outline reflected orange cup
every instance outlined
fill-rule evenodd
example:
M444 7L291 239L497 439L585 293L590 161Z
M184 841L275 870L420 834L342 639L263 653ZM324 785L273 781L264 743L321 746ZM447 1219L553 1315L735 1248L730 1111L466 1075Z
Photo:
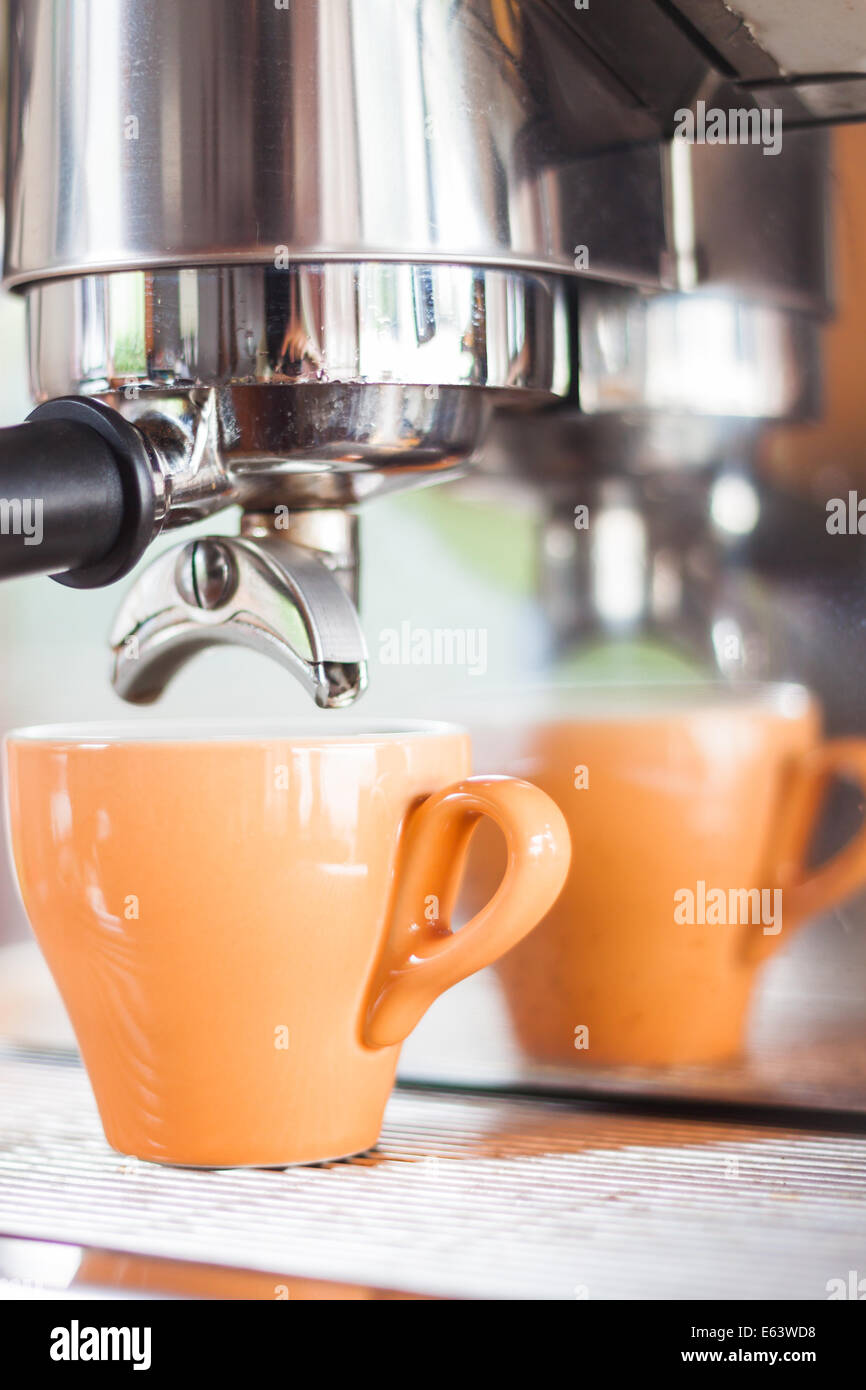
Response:
M473 733L475 767L494 764L531 780L554 798L568 822L573 852L566 886L542 924L497 966L519 1044L532 1061L578 1069L607 1064L650 1066L720 1062L737 1056L744 1044L749 1006L762 962L787 942L799 925L866 885L866 827L825 864L805 867L828 781L836 776L866 787L866 739L821 740L818 706L801 686L771 685L734 690L697 686L588 689L563 696L561 710L530 714L518 701L501 720L480 721ZM489 892L502 870L498 837L481 830L466 895L471 902Z
M71 1018L109 1143L122 1153L171 1164L280 1166L352 1155L376 1144L402 1041L440 992L508 951L546 913L563 885L568 865L568 832L562 815L546 794L522 781L498 777L471 778L469 736L448 724L363 725L324 736L319 729L225 729L140 725L22 730L7 736L5 747L11 844L24 906ZM508 846L506 878L471 922L453 935L448 924L471 831L482 816L496 823Z

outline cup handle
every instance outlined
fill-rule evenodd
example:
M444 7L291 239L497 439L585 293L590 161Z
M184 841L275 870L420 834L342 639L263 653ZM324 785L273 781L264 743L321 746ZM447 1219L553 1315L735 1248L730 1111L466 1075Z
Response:
M498 958L525 936L550 909L564 885L570 861L570 839L564 816L548 795L529 783L506 777L471 777L431 795L412 811L401 836L388 936L369 990L362 1040L370 1048L401 1043L441 992ZM492 899L455 934L449 925L472 832L481 816L488 816L504 832L508 867Z
M804 862L814 828L824 786L833 776L858 784L866 797L866 738L840 738L823 743L803 756L795 766L792 781L787 793L774 853L775 867L774 881L782 890L783 914L793 927L845 899L866 884L866 821L839 851L811 872L805 871ZM757 934L750 928L746 948L749 961L763 960L779 945L782 936Z

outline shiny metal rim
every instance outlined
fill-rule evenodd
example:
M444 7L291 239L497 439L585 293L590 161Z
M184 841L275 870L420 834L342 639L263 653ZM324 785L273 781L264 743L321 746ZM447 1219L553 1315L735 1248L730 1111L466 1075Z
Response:
M35 286L27 292L30 365L34 394L40 398L79 392L95 394L144 386L173 389L201 385L324 385L341 383L479 387L562 396L569 387L569 322L566 283L558 277L520 274L465 265L359 262L311 264L190 267L58 279Z

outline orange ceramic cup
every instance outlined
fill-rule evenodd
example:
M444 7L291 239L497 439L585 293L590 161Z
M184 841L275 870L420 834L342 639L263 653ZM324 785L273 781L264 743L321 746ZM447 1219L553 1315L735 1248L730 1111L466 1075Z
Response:
M573 856L566 886L542 924L498 966L518 1041L530 1060L577 1069L604 1064L651 1066L718 1062L735 1057L744 1043L748 1009L762 961L786 944L799 925L866 885L866 828L828 862L814 870L803 867L829 778L840 776L866 787L866 739L821 740L818 707L802 687L768 684L733 693L717 686L588 690L569 693L562 713L532 714L518 704L498 723L490 718L473 733L477 769L490 762L531 779L556 801L569 823ZM484 833L473 855L469 900L488 892L502 870L497 838Z
M337 735L250 728L219 732L149 725L36 729L9 734L5 745L12 849L25 907L71 1018L110 1145L124 1153L172 1164L280 1166L352 1155L376 1144L402 1041L439 993L509 950L546 913L562 887L568 864L568 833L562 814L544 793L520 780L469 777L469 736L447 724L368 725ZM453 935L447 924L469 838L480 817L496 822L509 848L506 879L472 921Z

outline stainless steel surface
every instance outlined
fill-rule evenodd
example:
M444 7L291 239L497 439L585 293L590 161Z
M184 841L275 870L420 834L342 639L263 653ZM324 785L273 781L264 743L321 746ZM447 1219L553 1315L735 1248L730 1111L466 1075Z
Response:
M216 643L242 643L272 655L296 674L325 708L355 699L366 686L366 649L354 605L358 590L356 520L342 509L364 497L453 472L473 452L494 400L547 402L568 386L568 318L565 292L559 281L454 266L340 265L272 270L256 267L139 273L53 282L33 290L30 326L31 358L37 392L97 394L137 426L146 439L155 465L160 526L169 530L238 502L248 510L242 543L213 541L213 555L227 559L226 591L207 604L183 568L207 560L204 540L162 557L139 578L113 629L114 688L126 699L152 701L190 654Z
M574 245L585 240L580 165L571 208L556 171L570 136L572 153L612 148L651 137L657 125L589 54L575 64L572 90L544 81L545 72L581 42L565 16L537 0L517 5L488 0L417 0L294 0L289 7L211 0L19 0L13 4L6 283L18 285L56 275L162 265L271 261L279 247L293 260L349 259L458 261L574 271ZM647 203L642 239L612 223L596 242L599 274L610 261L621 275L635 255L639 277L657 280L663 216L659 185ZM629 154L586 169L587 179L630 174ZM47 216L46 189L56 190Z
M806 313L784 312L756 301L713 294L647 294L623 287L587 282L580 287L575 384L571 397L555 410L537 416L514 412L495 414L475 459L475 484L489 476L491 490L508 478L533 486L546 505L577 505L609 478L635 475L634 489L652 487L651 477L681 485L686 496L699 484L676 476L684 470L707 470L728 459L749 464L767 426L779 421L808 421L821 411L821 324Z
M670 169L661 147L677 110L701 94L743 105L754 99L721 84L703 51L656 5L621 1L616 14L533 0L503 4L496 0L416 0L296 0L288 7L205 0L13 0L6 284L21 285L65 275L161 266L348 259L470 263L574 273L650 285L691 286L675 224L690 217L688 179ZM763 290L789 294L788 246L804 243L821 198L780 227L779 246L760 255ZM737 204L738 163L761 173L751 184L758 224L783 163L741 147L730 152L733 201ZM754 279L754 250L715 236L711 217L701 222L701 240ZM681 164L707 156L684 148ZM576 253L589 249L589 267Z
M461 265L351 262L276 266L270 265L174 269L73 277L36 286L28 295L30 364L33 393L38 399L68 393L94 394L148 387L183 390L193 386L312 385L347 383L490 387L505 391L539 393L539 404L568 390L569 352L565 290L559 277Z
M538 549L539 594L549 624L557 657L566 661L583 644L627 639L652 643L689 666L731 680L763 678L771 671L770 650L782 637L780 617L769 611L764 589L757 577L745 581L740 558L770 506L750 467L754 442L745 428L727 435L734 461L729 467L637 471L589 471L566 488L564 477L548 487L548 509L540 529ZM582 509L584 525L579 527L575 509Z
M828 258L833 189L829 140L823 131L799 131L783 126L782 146L777 156L765 157L762 146L732 144L692 146L674 143L672 151L676 161L671 184L683 202L686 243L694 248L698 284L794 310L826 314L831 308L832 288ZM732 86L717 104L736 109L744 104L742 91ZM775 107L774 92L767 91L768 102Z
M767 964L755 983L742 1055L722 1065L596 1066L576 1052L574 1066L545 1063L523 1046L513 1024L506 995L494 968L463 981L437 1000L404 1044L398 1076L405 1081L428 1084L465 1085L638 1098L658 1097L740 1103L747 1105L848 1112L866 1118L866 963L865 898L861 896L800 930L785 949ZM531 778L531 769L502 760L496 766ZM491 769L491 762L475 760L476 771Z
M291 1170L201 1172L157 1167L120 1157L106 1147L85 1077L78 1065L46 1055L6 1052L0 1058L0 1233L150 1255L454 1297L551 1299L662 1298L826 1299L830 1279L847 1280L850 1269L862 1269L866 1224L866 1137L832 1128L806 1130L715 1119L636 1116L615 1108L455 1093L395 1091L379 1147L362 1160Z
M581 288L578 337L580 409L587 415L633 415L641 410L673 422L680 416L762 421L789 418L815 406L818 324L812 316L779 310L757 299L735 298L718 293L674 294L647 294L621 287L590 283Z
M669 139L681 102L738 96L672 15L627 1L627 34L619 39L613 21L540 0L416 0L297 0L289 7L206 0L12 0L5 284L27 293L32 388L38 399L81 393L101 397L140 427L156 459L160 526L187 524L236 501L263 519L276 508L346 508L376 493L449 476L478 457L496 407L507 416L569 398L568 416L594 421L564 465L569 478L590 454L601 468L702 461L753 422L804 414L816 316L826 308L824 140L813 132L795 136L769 161L763 148L714 149ZM344 604L299 661L267 594L252 621L198 601L174 610L174 573L161 560L126 606L116 639L115 687L127 696L152 698L187 653L213 641L247 640L287 661L326 705L361 691L359 624ZM257 578L275 571L251 531L235 555ZM533 447L522 450L519 472L548 487L556 468ZM687 292L648 297L634 286ZM326 545L327 568L345 570Z
M122 698L138 703L151 703L189 658L208 646L228 643L246 646L272 657L289 670L322 708L337 708L350 703L362 693L367 683L367 649L352 596L311 549L279 538L275 532L269 539L206 537L174 547L160 555L139 577L119 610L111 635L114 687Z
M100 397L134 421L163 452L161 462L168 499L163 524L169 528L208 516L234 502L256 512L287 505L294 508L345 507L390 492L456 476L475 451L490 413L492 394L480 388L354 383L297 385L238 385L210 390L195 388L183 394L141 390L138 395L102 393ZM200 409L207 410L216 433L206 439Z
M463 463L476 450L493 404L544 406L567 392L570 384L570 331L566 289L557 278L459 266L340 264L271 268L260 266L87 276L42 284L28 294L28 334L32 390L39 400L65 394L98 395L144 429L160 458L167 492L165 524L185 524L236 500L247 506L343 504L419 480L414 471L441 474Z
M713 643L714 620L725 601L719 563L722 547L714 536L708 502L713 480L700 471L637 476L611 471L607 474L590 474L574 484L573 501L550 507L541 532L539 547L539 594L552 629L557 653L568 654L577 643L637 636L662 643L710 669L718 663ZM574 506L583 507L587 525L578 528Z
M756 989L743 1057L724 1065L660 1067L566 1067L545 1065L529 1056L514 1033L504 993L494 971L488 970L457 985L437 1000L403 1045L398 1076L406 1082L428 1085L482 1086L492 1089L616 1096L627 1099L707 1100L798 1111L837 1111L866 1116L866 998L860 984L866 975L866 935L860 927L863 902L814 924L795 937L789 949L770 963ZM23 1047L57 1051L72 1059L76 1054L75 1041L59 996L35 943L30 941L0 951L0 1039Z
M241 519L241 537L251 540L284 541L299 547L326 566L340 583L354 603L358 604L360 547L359 522L356 514L341 508L304 509L293 512L283 505L272 512L245 511Z
M716 52L719 60L757 100L779 104L792 124L863 118L866 113L866 31L861 7L846 0L823 0L819 6L808 0L675 0L675 7Z

